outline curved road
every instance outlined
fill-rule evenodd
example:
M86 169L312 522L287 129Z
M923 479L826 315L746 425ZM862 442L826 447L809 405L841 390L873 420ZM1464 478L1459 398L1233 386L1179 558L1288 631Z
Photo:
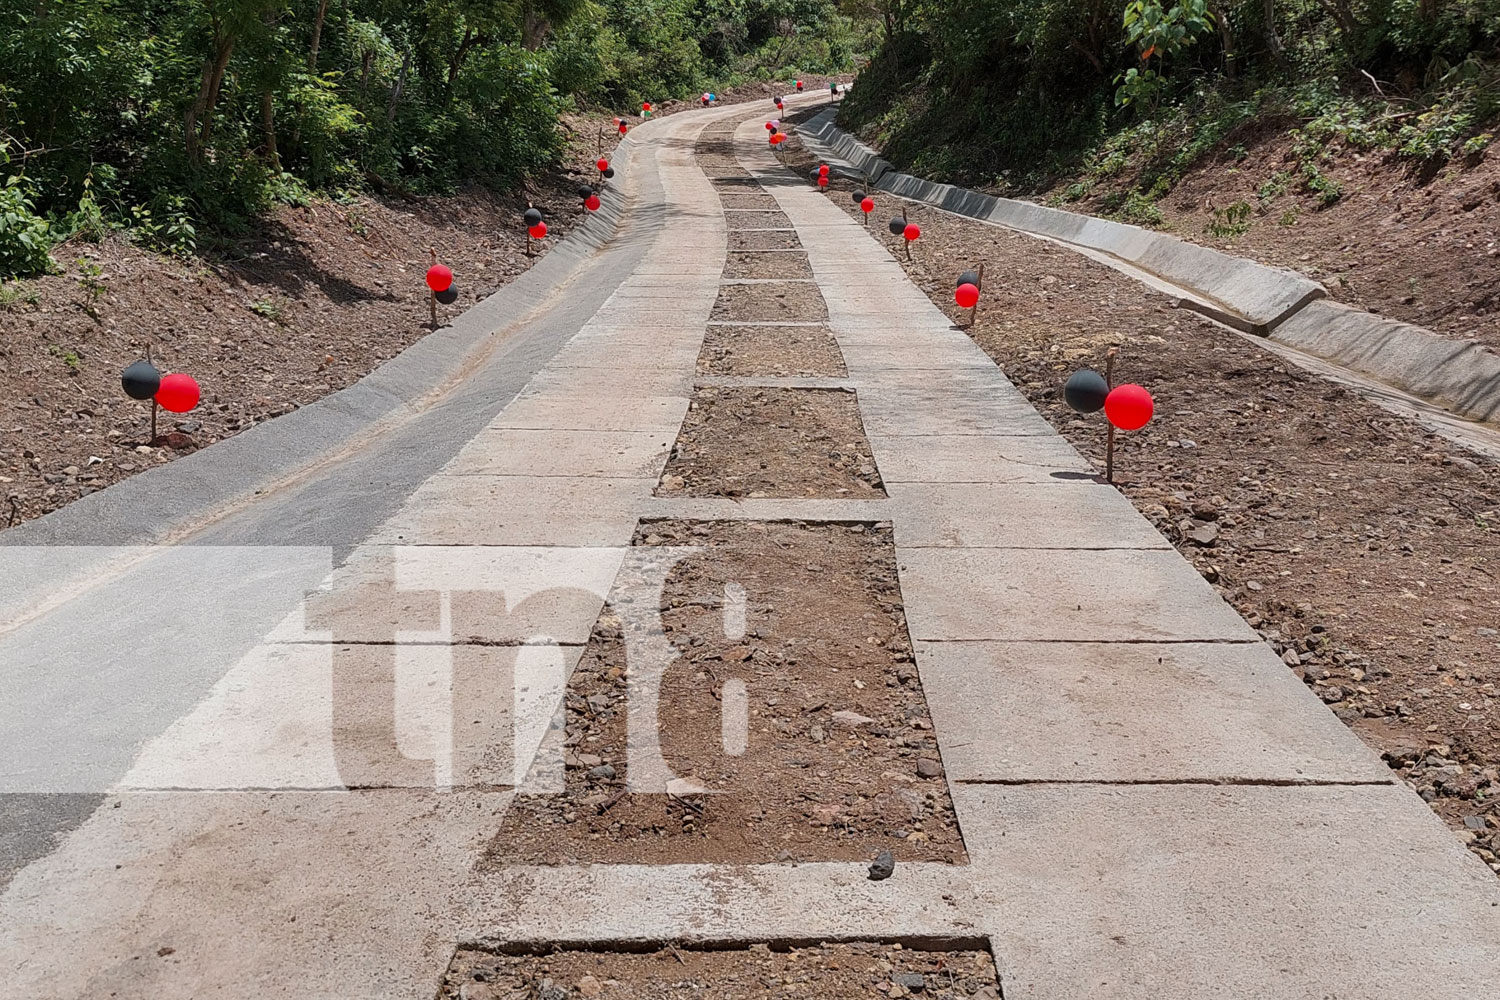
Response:
M1008 999L1488 996L1500 978L1500 883L1278 660L1127 502L1103 485L968 338L952 328L876 241L766 149L763 110L734 107L675 115L636 129L610 210L624 214L618 235L564 252L344 399L238 445L232 441L5 539L7 591L0 593L0 880L0 997L431 997L456 946L876 939L989 946ZM639 520L648 517L892 521L907 618L969 864L903 864L889 881L870 882L862 864L525 866L479 863L515 791L554 788L562 765L557 719L564 684L604 606L654 608L662 569L629 548ZM697 386L735 384L851 389L889 498L874 500L676 500L653 495ZM699 378L697 360L724 277L731 241L754 238L729 193L768 191L795 228L776 237L809 263L848 374L813 380ZM732 143L737 165L694 154L703 138Z

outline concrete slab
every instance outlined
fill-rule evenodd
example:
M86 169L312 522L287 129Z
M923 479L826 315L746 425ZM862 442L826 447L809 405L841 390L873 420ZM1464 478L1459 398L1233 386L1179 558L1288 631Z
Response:
M481 876L463 922L463 937L481 945L606 942L625 946L650 942L731 943L865 939L937 940L947 938L972 940L976 931L965 915L974 911L976 894L973 876L966 867L937 864L903 864L898 879L875 883L868 878L866 864L815 863L792 865L724 866L686 864L666 866L611 865L542 867L510 866Z
M875 345L851 344L852 358L848 365L852 375L866 371L897 370L935 370L945 372L968 368L995 369L995 362L966 336L963 340L930 341L922 340L899 345L892 343ZM843 337L836 334L836 338L843 342Z
M412 496L411 502L371 536L372 545L526 545L613 546L629 543L640 499L650 494L657 479L625 479L471 475L434 477Z
M1391 771L1263 644L1196 644L955 642L918 643L916 653L924 692L942 748L945 770L950 781L1018 783L1023 782L1393 782Z
M1124 1000L1264 1000L1275 997L1387 1000L1392 997L1449 998L1489 995L1500 960L1500 885L1405 786L1325 787L1110 786L1060 785L1009 787L956 785L952 794L975 870L992 877L998 903L981 923L990 933L1008 1000L1075 1000L1085 996Z
M930 483L941 484L1033 482L1057 484L1073 483L1094 477L1096 470L1061 437L1036 434L1011 436L962 434L890 436L871 429L867 420L866 427L875 460L886 485L901 483Z
M624 547L410 545L391 547L365 546L355 550L340 568L266 636L266 642L365 643L402 643L586 643L624 554Z
M588 368L551 368L542 370L527 385L522 395L546 394L579 395L595 394L604 398L616 398L634 396L684 395L691 385L693 367L683 369L637 369L619 370Z
M866 380L860 391L861 410L867 433L872 436L1031 436L1056 437L1054 429L1025 400L1005 400L984 389L963 390L955 386L946 391L938 386L899 385L888 383L876 386ZM846 362L851 362L851 352L845 354Z
M522 784L533 766L539 746L561 708L566 683L583 650L579 646L381 645L339 643L260 646L232 669L198 706L149 743L119 785L119 790L183 790L237 792L251 790L322 791L361 787L436 789L509 787Z
M224 998L291 996L364 1000L430 997L453 952L449 899L461 892L485 836L497 827L511 793L436 793L432 791L381 790L352 793L134 793L120 796L94 814L57 852L20 872L0 901L0 979L5 997L85 997L99 992L101 982L120 997L189 1000L210 990Z
M659 477L676 436L676 429L653 431L606 431L493 429L480 432L443 471L445 475L536 476L593 476L622 479Z
M932 549L898 550L901 583L912 637L919 640L964 640L1123 642L1154 641L1258 641L1254 632L1175 551L1101 550Z
M610 431L644 430L675 433L687 412L690 399L685 395L647 396L602 398L596 395L571 395L549 394L521 397L509 405L490 424L491 429L560 429Z
M913 548L1155 549L1170 550L1172 546L1115 488L1090 480L1059 480L1051 483L887 483L898 547ZM879 467L880 449L874 449Z
M576 339L560 352L548 365L548 369L589 369L604 368L616 371L635 369L676 369L694 364L701 344L702 333L699 329L696 341L686 338L676 342L657 341L648 345L590 338Z

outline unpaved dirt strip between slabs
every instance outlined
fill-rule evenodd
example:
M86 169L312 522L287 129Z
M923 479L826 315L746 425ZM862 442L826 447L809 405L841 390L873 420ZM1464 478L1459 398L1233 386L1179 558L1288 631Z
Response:
M141 751L121 790L52 854L21 871L0 901L0 979L7 996L240 997L662 997L685 993L788 997L1145 998L1484 995L1500 973L1500 890L1417 799L1314 699L1122 497L1093 481L1087 465L857 225L769 154L761 116L740 109L679 114L658 124L664 220L641 265L525 391L358 547L324 593L294 611L193 710ZM790 406L779 422L745 404L739 430L702 447L685 417L706 392L840 396L837 433L798 456L762 454L742 483L725 476L737 444L770 445L829 428ZM710 329L832 332L845 368L809 376L699 374ZM744 249L801 255L817 284L746 285L727 274ZM793 230L735 229L719 196L769 193ZM617 799L620 683L663 696L626 715L629 800ZM683 447L702 450L703 489L672 489L667 478ZM871 880L865 859L885 842L898 856L890 878ZM617 644L638 650L625 675Z

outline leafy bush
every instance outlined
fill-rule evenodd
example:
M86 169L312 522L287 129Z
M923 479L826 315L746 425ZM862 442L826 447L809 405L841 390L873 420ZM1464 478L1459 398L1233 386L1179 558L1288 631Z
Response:
M49 251L53 243L50 225L46 219L36 214L28 186L23 177L13 175L9 177L4 187L0 187L0 274L7 276L28 276L50 271L53 266Z

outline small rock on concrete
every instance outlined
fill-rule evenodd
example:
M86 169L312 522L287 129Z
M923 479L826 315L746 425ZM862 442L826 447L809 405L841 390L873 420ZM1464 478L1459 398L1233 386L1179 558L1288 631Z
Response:
M894 871L895 863L892 853L888 850L882 850L869 868L869 879L875 881L885 880L891 877Z

